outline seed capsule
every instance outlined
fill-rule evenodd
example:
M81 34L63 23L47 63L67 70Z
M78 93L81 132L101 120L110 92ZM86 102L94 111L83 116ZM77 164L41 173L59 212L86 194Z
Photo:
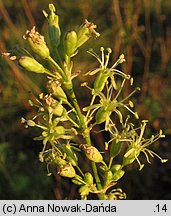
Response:
M109 182L111 180L113 176L112 172L109 170L105 172L104 177L105 181Z
M35 26L30 30L32 31L27 30L25 35L23 36L28 42L32 50L42 58L45 59L49 57L50 55L49 48L47 46L43 36L39 34L40 33L35 30Z
M77 48L77 35L75 31L70 31L72 32L68 32L66 36L64 46L65 44L65 50L66 54L70 57L74 55Z
M107 111L109 110L104 107L101 107L97 112L95 116L96 124L100 124L106 121L106 119L110 116L111 112L112 111Z
M119 170L113 174L113 179L112 177L113 181L117 181L121 178L122 178L125 173L125 171L123 170Z
M129 164L133 163L136 158L135 155L135 150L136 149L132 148L128 150L125 154L123 158L123 166L129 165ZM137 156L138 158L138 155Z
M114 173L122 168L122 165L120 164L116 164L112 166L111 169L112 173Z
M28 71L38 73L46 73L46 69L42 66L44 65L42 65L33 58L31 57L25 56L23 56L19 58L18 62L20 66L21 66Z
M96 78L94 82L94 89L100 91L102 91L104 88L106 82L109 76L108 74L103 71L100 71Z
M89 185L91 186L93 183L93 177L91 173L87 172L88 173L85 173L84 177L84 181Z
M81 196L87 196L89 194L90 190L89 186L88 185L84 185L80 187L79 192Z
M123 144L122 142L117 142L117 143L114 141L112 141L112 143L110 147L110 157L114 158L115 157L119 154L122 148Z

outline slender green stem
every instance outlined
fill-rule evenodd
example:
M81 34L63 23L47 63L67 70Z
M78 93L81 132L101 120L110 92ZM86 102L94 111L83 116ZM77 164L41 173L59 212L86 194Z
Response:
M97 168L95 162L91 162L92 167L94 174L97 185L97 189L100 190L102 189L102 187L99 176L98 175Z
M45 70L45 73L53 77L57 77L49 71L47 70Z
M57 58L58 61L59 59L59 63L62 68L63 64L60 54L59 56L58 48L56 46L54 49L55 54Z
M46 60L53 65L59 72L61 76L62 76L65 81L69 81L68 80L65 73L62 69L56 62L56 60L55 62L53 58L49 56L50 57Z
M102 187L100 179L98 175L97 167L96 166L95 162L91 162L91 164L93 171L95 179L97 185L97 189L100 190L102 190ZM97 195L100 200L104 200L105 198L103 193L99 194L97 194Z
M90 131L87 127L85 120L86 119L84 115L83 115L81 111L77 100L74 92L72 82L67 82L65 86L69 94L68 94L74 106L78 116L80 123L80 128L82 132L87 144L90 145L91 145L90 132ZM95 179L97 185L97 189L100 190L102 189L101 181L100 180L97 169L95 162L91 162L91 164ZM70 69L67 67L70 67L70 59L66 59L67 69ZM100 194L98 195L99 199L104 199L104 194Z
M108 166L110 170L113 160L113 157L110 157L109 166Z
M79 128L79 125L71 118L67 115L68 120L76 127Z
M84 173L82 171L79 167L80 166L76 166L76 167L82 176L84 176Z
M96 95L93 95L93 96L91 100L90 106L92 106L96 97ZM86 115L87 118L89 115L90 111L89 109Z
M65 86L68 92L68 94L70 98L77 113L78 117L80 121L80 128L84 129L82 128L85 127L85 123L83 115L81 112L80 108L77 101L75 94L73 89L72 82L69 83L68 82Z

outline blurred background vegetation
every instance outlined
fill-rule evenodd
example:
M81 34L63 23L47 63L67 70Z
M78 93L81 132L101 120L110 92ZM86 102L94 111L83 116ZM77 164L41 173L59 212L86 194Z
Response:
M146 135L157 133L161 127L167 137L163 139L152 148L164 158L171 159L171 85L171 0L165 0L64 0L66 1L58 0L20 0L16 1L6 0L0 0L0 51L4 52L12 48L17 44L25 46L22 37L26 30L36 25L39 31L47 37L46 33L47 24L42 13L43 9L48 10L48 3L52 3L56 6L60 19L61 30L64 33L69 30L76 29L83 23L85 18L97 24L97 30L101 33L101 37L95 41L91 41L80 50L79 57L75 69L84 72L91 68L96 64L93 60L86 52L89 47L93 47L98 53L100 46L111 47L114 51L112 62L117 59L120 54L124 53L127 60L122 69L126 73L131 74L134 78L134 85L141 87L141 93L136 96L136 107L141 119L149 119L149 128ZM41 149L41 143L32 140L37 135L37 131L28 129L26 130L20 122L21 117L29 115L33 112L32 108L28 105L28 99L33 97L44 90L45 77L33 75L21 70L13 62L0 58L0 199L55 199L68 198L72 199L75 188L70 189L69 182L61 183L54 177L47 177L46 167L41 164L38 159L38 153ZM136 165L129 167L127 174L124 176L119 185L127 194L129 199L171 199L171 164L170 159L167 164L162 164L158 161L154 160L151 165L147 165L140 173ZM86 100L86 95L80 91L78 96L82 102ZM97 142L102 143L104 138L93 137ZM126 96L130 90L128 86L124 91Z

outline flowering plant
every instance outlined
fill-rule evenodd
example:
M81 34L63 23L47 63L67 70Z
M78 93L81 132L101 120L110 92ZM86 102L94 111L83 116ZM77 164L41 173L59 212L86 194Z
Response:
M45 162L48 166L48 177L52 174L59 175L66 178L70 178L72 183L77 185L81 199L87 199L90 193L94 193L100 199L125 199L126 195L121 189L116 187L118 182L125 175L125 167L137 161L139 165L139 171L145 165L140 162L139 155L143 152L148 163L150 163L149 157L158 157L162 163L168 161L147 148L153 143L160 138L164 137L161 129L158 134L147 139L143 137L147 121L143 120L139 127L135 128L134 124L130 120L132 117L139 118L137 112L134 111L134 104L131 100L131 96L141 89L137 88L124 98L122 94L125 83L129 81L131 86L133 83L133 78L117 69L119 65L125 62L125 58L122 53L116 62L111 66L109 66L109 61L112 50L100 47L101 57L91 49L87 52L99 62L98 67L84 74L90 76L96 77L92 87L87 82L81 83L81 88L86 88L90 91L91 97L90 104L85 107L81 108L80 104L77 99L72 81L80 74L73 71L73 58L78 54L79 48L91 38L97 38L101 35L96 31L96 25L86 20L77 32L72 30L66 34L63 40L59 24L59 17L53 4L49 4L49 15L46 11L42 11L48 22L49 37L52 49L49 48L43 36L37 31L35 25L30 31L26 31L24 38L28 43L35 56L22 48L15 49L8 53L3 53L4 56L8 56L12 60L16 60L21 67L30 72L47 75L47 85L48 94L41 93L35 102L29 101L30 105L35 107L37 111L36 115L29 119L21 118L26 127L38 127L40 130L40 135L34 139L42 141L42 150L39 154L39 158L41 162ZM93 143L90 136L93 131L97 133L103 133L103 131L109 132L109 140L103 144L103 151L99 151L101 147ZM36 59L37 56L50 64L48 69ZM86 158L89 169L85 168L84 164L80 162L80 156ZM64 52L59 54L59 47L63 42ZM115 158L120 155L121 160L116 162Z

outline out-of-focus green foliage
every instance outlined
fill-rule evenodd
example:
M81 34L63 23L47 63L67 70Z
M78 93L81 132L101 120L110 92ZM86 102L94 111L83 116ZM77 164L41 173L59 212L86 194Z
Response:
M40 16L42 10L47 8L49 3L53 3L59 12L61 25L66 29L60 30L64 33L68 29L78 28L81 20L87 19L96 23L98 27L98 32L103 33L96 43L90 41L89 45L96 50L96 46L112 47L114 54L113 58L115 61L121 53L125 54L127 62L123 67L124 72L133 76L135 81L135 86L141 86L142 90L142 94L137 98L140 117L144 119L148 118L152 123L148 134L161 128L166 135L164 142L163 148L157 146L156 150L171 159L170 153L171 149L169 145L171 129L171 92L170 88L171 78L170 74L171 66L171 2L168 0L132 0L128 1L120 0L103 0L99 1L83 0L66 1L58 0L45 1L23 0L16 1L4 0L0 0L0 51L4 52L18 44L23 45L22 36L29 27L36 25L45 36L45 26L43 14ZM25 131L20 124L20 117L27 111L30 115L33 112L28 105L28 91L33 98L45 87L40 84L43 77L29 75L17 67L11 62L0 59L0 125L1 129L0 134L0 199L46 199L55 197L60 198L60 190L55 191L55 187L53 182L45 176L46 168L42 167L37 162L38 144L32 140L33 134ZM152 168L142 171L141 176L135 172L133 167L125 178L126 185L123 185L127 194L130 194L130 199L171 199L171 192L169 191L171 179L169 172L170 161L167 166L157 164ZM91 68L95 63L90 59L89 55L84 52L87 48L84 45L80 59L75 70L87 71L87 64ZM97 135L93 135L96 142L100 144L105 137L97 137ZM78 96L83 99L83 104L86 98L85 92L80 92ZM125 90L125 96L130 92L129 86ZM58 188L63 187L69 187L60 185Z

